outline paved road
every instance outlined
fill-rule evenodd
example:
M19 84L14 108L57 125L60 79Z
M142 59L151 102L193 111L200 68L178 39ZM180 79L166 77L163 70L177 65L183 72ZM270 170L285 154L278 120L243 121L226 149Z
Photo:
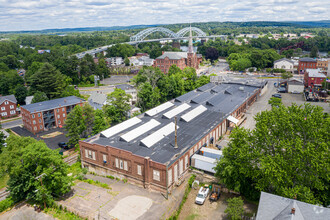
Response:
M15 127L23 124L22 119L19 119L17 120L12 121L8 122L7 122L2 123L1 121L2 128L5 129Z
M27 220L25 219L34 220L55 220L55 218L42 212L38 213L39 212L34 211L34 208L25 204L21 205L19 205L15 207L11 210L5 213L1 214L0 215L0 219L3 220Z
M247 119L243 125L242 126L242 127L250 129L254 129L255 125L256 121L255 123L254 117L256 114L266 110L270 110L271 108L272 107L268 104L268 100L271 98L272 94L276 93L276 89L274 86L274 81L272 80L270 81L268 81L268 88L266 92L261 96L257 97L260 98L248 109L246 113Z

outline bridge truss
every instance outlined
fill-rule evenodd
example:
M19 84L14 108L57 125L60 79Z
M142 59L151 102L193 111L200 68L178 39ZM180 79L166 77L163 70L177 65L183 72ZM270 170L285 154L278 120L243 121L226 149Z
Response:
M146 29L131 37L130 36L130 41L133 42L139 41L143 41L146 37L155 32L161 32L167 35L168 37L173 38L183 38L188 31L189 33L190 27L187 27L182 29L176 33L166 28L160 27L153 27L155 28L150 28ZM204 32L200 29L195 27L191 27L191 29L191 30L197 34L197 37L206 37L206 33Z

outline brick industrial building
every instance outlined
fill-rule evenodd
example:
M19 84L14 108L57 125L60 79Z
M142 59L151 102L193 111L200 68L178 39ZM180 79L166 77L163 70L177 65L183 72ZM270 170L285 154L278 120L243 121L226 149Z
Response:
M197 89L158 106L138 116L123 122L79 143L80 147L82 166L100 175L113 175L149 188L165 192L172 189L175 183L182 179L190 166L190 157L202 147L214 142L239 120L248 107L254 103L259 95L267 88L267 83L261 82L230 82L219 84L209 83Z
M178 66L181 70L185 68L186 67L192 67L198 70L199 66L199 65L202 60L202 56L195 53L193 49L192 38L192 33L190 28L189 44L188 51L189 52L163 52L163 54L159 57L157 57L154 61L153 67L157 67L160 68L163 73L168 73L169 69L172 65L174 65Z
M47 130L57 127L61 127L64 123L67 116L73 108L77 105L83 105L84 100L79 98L75 96L70 96L68 97L62 98L26 105L21 107L21 111L23 123L24 127L31 132L35 134L36 133Z
M3 118L7 118L17 116L17 110L16 112L17 105L17 101L14 95L9 95L7 96L0 96L0 117Z
M307 69L317 69L317 59L316 59L305 57L306 58L301 58L299 61L298 68L298 72L299 74L304 72Z
M322 82L326 79L326 75L321 72L321 69L306 69L304 75L304 79L305 87L313 87L317 86L320 87L322 86Z

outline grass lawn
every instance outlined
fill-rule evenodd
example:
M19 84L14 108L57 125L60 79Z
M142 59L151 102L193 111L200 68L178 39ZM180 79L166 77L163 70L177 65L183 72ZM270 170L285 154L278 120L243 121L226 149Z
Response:
M9 176L6 174L2 176L0 176L0 189L1 189L7 186L7 183L9 179Z

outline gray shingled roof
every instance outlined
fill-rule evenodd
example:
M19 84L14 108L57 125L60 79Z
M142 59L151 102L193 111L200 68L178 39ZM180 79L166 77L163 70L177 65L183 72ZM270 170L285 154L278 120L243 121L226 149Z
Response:
M134 88L135 87L129 84L119 84L121 85L116 85L117 90L118 89L121 89L125 91L128 90L136 89Z
M9 95L5 96L0 96L0 104L1 104L6 100L11 101L15 103L17 103L17 101L14 95Z
M298 61L307 62L317 62L317 60L312 58L306 57L302 58Z
M300 201L279 196L264 192L261 192L261 194L256 220L283 220L287 219L294 220L323 220L330 219L330 209L323 207L306 203ZM292 208L295 208L295 215L291 214Z
M170 59L175 59L173 60L177 59L178 60L183 58L187 58L187 52L163 52L165 53L155 59L165 59L163 58L168 57Z
M68 96L70 97L66 97L57 99L50 100L23 106L21 107L23 108L30 112L39 112L49 110L60 107L74 105L86 101L82 99L75 96Z
M286 58L281 58L281 59L274 61L274 64L278 62L284 61L291 62L289 63L294 64L294 61L290 60Z

